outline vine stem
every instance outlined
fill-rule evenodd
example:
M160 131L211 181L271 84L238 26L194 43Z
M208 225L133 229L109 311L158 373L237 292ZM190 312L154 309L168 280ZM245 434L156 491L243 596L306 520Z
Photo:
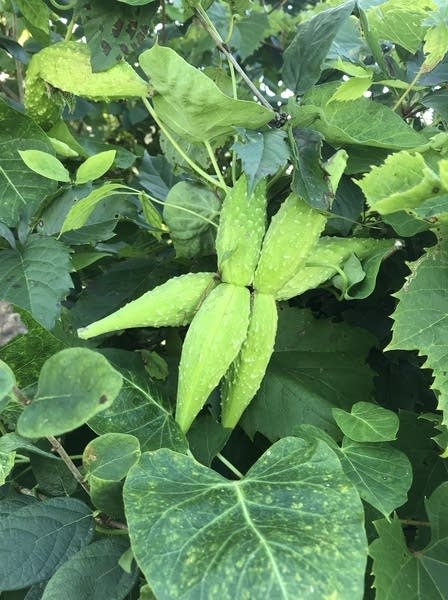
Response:
M46 436L46 438L65 464L72 475L86 493L90 495L89 487L82 475L61 443L55 436ZM106 528L101 528L103 533L110 533L113 529L117 529L124 533L128 531L126 524L114 520L104 513L99 513L96 518L99 522L101 524L106 526ZM13 392L20 404L27 407L32 401L16 386L14 385ZM108 526L109 531L106 530Z
M80 472L59 441L53 436L46 436L53 449L57 452L75 479L89 495L89 488ZM13 392L21 406L28 406L32 401L16 386L13 387Z
M49 441L53 448L59 455L75 479L88 495L90 493L89 488L82 475L62 445L56 437L52 436L47 436L47 440Z
M204 141L204 144L207 150L209 156L217 177L223 187L223 189L227 189L227 187L221 172L214 153L209 141Z
M239 74L252 92L256 96L263 106L274 112L273 108L270 104L256 87L236 60L230 51L219 33L211 22L208 16L200 4L199 6L195 8L195 13L198 19L212 38L219 51L223 53Z
M243 479L244 475L229 461L220 453L217 453L216 458L222 462L232 473L236 475L238 479Z
M18 94L21 105L24 103L24 83L22 65L18 59L14 57L14 62L16 73ZM13 33L14 39L17 39L17 18L15 13L13 13Z
M423 69L423 65L422 65L411 82L401 95L393 106L392 109L394 111L398 108L417 82L421 75L422 75Z
M217 229L218 225L210 219L196 212L181 206L168 202L159 200L155 198L146 192L129 187L128 188L129 190L137 195L142 195L149 199L150 201L163 206L170 206L178 209L194 216L205 221ZM124 192L118 192L114 195L128 195L128 193Z
M426 521L422 521L410 519L399 519L400 523L403 525L420 526L429 527L430 523Z
M175 149L197 174L215 187L218 187L226 191L228 186L223 185L220 181L216 180L192 160L190 158L177 143L160 120L151 104L146 97L142 96L142 101L149 113L157 124L166 137Z
M68 24L66 34L64 40L66 42L70 41L71 38L73 33L74 27L76 23L76 18L75 11L73 11L72 17L69 23Z

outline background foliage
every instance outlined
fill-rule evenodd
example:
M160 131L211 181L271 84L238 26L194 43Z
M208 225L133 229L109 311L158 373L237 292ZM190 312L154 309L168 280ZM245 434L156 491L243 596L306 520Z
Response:
M448 374L448 133L448 6L444 0L366 0L318 3L239 0L0 0L0 593L5 600L156 599L398 599L442 600L448 597ZM321 282L298 292L278 304L279 326L274 351L258 393L233 431L221 427L219 397L216 390L185 436L174 419L178 365L186 327L136 328L81 341L75 331L105 316L169 278L189 272L216 271L215 236L224 191L243 172L251 192L262 178L267 181L269 218L291 190L328 216L324 236L382 240L368 256L353 252ZM343 150L344 172L336 190L331 182L331 156ZM62 48L70 48L70 68L59 69ZM308 264L301 277L312 282L313 264Z

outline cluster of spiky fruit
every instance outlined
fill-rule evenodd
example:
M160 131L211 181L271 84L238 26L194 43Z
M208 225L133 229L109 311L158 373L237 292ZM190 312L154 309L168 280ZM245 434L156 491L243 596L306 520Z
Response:
M325 225L327 217L308 205L293 192L287 197L266 230L266 188L264 180L259 183L252 194L247 194L247 181L244 174L226 196L222 206L216 242L219 275L212 273L191 273L173 278L126 305L114 313L79 330L77 335L85 339L109 332L132 327L151 327L190 325L184 341L180 363L176 413L176 419L183 431L187 431L215 387L223 380L221 387L222 407L221 421L224 427L233 428L259 388L273 351L277 328L276 300L284 300L316 287L334 275L347 258L354 253L361 259L369 254L376 241L368 239L320 237Z

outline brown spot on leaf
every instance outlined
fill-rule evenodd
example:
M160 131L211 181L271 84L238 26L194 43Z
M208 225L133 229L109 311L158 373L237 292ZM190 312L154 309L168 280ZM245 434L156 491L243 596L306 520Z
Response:
M124 24L123 20L120 17L112 26L112 30L111 28L112 35L116 38L120 37Z
M102 404L106 403L108 399L106 395L104 394L102 394L99 400L99 403Z
M111 50L112 49L110 45L106 40L102 40L101 43L101 47L105 55L106 55L107 57Z
M133 20L132 20L130 21L129 21L127 26L126 29L126 33L132 38L135 34L137 30L138 25L137 21Z

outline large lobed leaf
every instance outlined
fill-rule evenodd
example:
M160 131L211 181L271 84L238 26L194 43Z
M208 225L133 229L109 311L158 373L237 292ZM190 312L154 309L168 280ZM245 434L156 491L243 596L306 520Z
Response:
M438 408L443 411L443 423L448 425L448 375L446 367L448 358L448 243L445 235L442 235L437 245L429 249L424 256L415 262L410 264L411 272L404 286L396 295L399 301L398 305L392 316L394 320L392 341L386 349L391 350L418 350L419 354L427 357L424 367L432 369L434 376L433 388L438 395Z
M346 478L336 457L326 444L319 441L307 442L297 438L285 438L275 444L262 456L241 481L230 481L186 456L164 449L143 455L140 463L131 469L124 487L125 505L133 551L142 570L158 600L212 598L231 600L246 598L272 598L321 600L326 597L341 597L357 600L363 597L363 574L366 558L366 546L361 503L355 490Z
M370 553L373 558L373 575L375 576L376 600L393 600L404 597L420 600L446 600L448 587L448 483L444 483L437 488L426 502L426 509L431 529L431 539L425 548L416 552L412 552L408 549L400 521L397 517L390 524L385 520L374 522L379 536L372 544L370 548Z
M0 348L0 358L9 365L16 377L18 386L22 388L37 382L41 368L47 359L60 350L66 348L65 344L46 329L26 311L22 309L14 308L18 310L27 330L26 335L21 335L11 340L4 346Z
M18 151L33 149L53 153L49 139L38 125L30 118L14 110L0 99L0 221L10 227L16 225L21 215L31 216L41 204L45 198L56 189L56 182L39 175L28 168L21 159Z
M367 353L375 342L365 331L327 320L316 320L309 311L288 308L279 311L279 325L275 350L258 394L249 406L242 419L242 426L251 438L258 431L272 441L284 436L293 434L297 426L305 423L321 427L330 434L339 435L331 411L334 407L349 409L357 400L369 398L372 391L372 372L365 363Z
M186 439L170 412L165 409L147 383L143 383L141 379L128 373L122 372L123 382L122 389L112 405L89 420L89 425L97 434L116 433L122 433L131 434L139 440L142 451L156 450L162 447L169 448L179 452L185 452L187 448Z
M65 297L72 286L70 274L71 268L69 250L65 245L52 238L31 234L23 246L16 249L3 250L0 254L0 287L2 291L2 298L30 311L34 318L48 329L52 328L61 308L60 302Z
M60 565L91 541L94 531L94 522L89 507L79 500L72 498L54 498L41 502L34 502L15 511L11 514L0 518L0 583L0 590L9 590L20 589L49 578Z
M129 573L125 572L118 562L129 547L128 540L121 538L111 537L105 539L101 539L83 548L62 565L50 579L42 596L42 600L58 600L62 598L82 600L121 600L125 598L135 583L138 576L138 570L134 561Z
M287 86L298 94L302 94L317 82L323 69L323 63L339 30L349 17L354 7L354 2L345 2L339 6L319 13L307 21L299 25L296 35L291 43L286 49L284 53L283 77Z
M293 114L292 125L303 128L311 128L318 131L324 135L327 142L337 146L342 145L353 144L400 150L406 148L414 148L425 143L427 139L408 125L390 108L384 105L366 98L361 98L348 102L330 101L339 84L333 82L316 86L306 93L298 107L294 103L290 108Z

